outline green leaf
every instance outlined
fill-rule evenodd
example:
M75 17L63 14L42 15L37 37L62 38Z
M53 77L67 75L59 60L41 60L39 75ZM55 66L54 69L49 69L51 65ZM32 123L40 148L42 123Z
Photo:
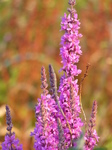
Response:
M70 148L67 150L79 150L76 148Z
M107 148L100 147L98 148L94 148L94 150L107 150Z
M84 137L82 133L79 139L74 141L76 144L77 142L77 148L70 148L67 150L83 150L84 142Z

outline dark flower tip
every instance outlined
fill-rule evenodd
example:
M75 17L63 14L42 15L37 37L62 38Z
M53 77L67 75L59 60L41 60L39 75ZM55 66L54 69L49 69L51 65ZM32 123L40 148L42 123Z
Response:
M74 6L76 4L76 0L69 0L68 4L72 6Z
M42 81L41 87L43 91L43 95L44 93L46 95L48 92L47 87L48 87L46 75L44 66L42 66L41 71L41 83Z
M6 120L7 126L8 124L7 131L9 131L11 134L12 126L13 126L12 123L10 112L10 110L8 106L6 104Z
M55 75L54 70L51 64L49 66L49 71L50 81L51 87L54 87L54 82L55 77L54 73Z
M51 88L55 88L56 84L56 78L54 70L52 66L53 65L49 65L49 70L50 82Z
M53 98L54 96L54 99L57 94L57 82L55 73L53 68L52 65L49 65L49 70L50 84L51 88L50 91L51 91L53 95L52 96Z
M96 118L97 108L97 101L94 101L93 104L91 116L90 123L91 121L91 126L94 127L95 125Z

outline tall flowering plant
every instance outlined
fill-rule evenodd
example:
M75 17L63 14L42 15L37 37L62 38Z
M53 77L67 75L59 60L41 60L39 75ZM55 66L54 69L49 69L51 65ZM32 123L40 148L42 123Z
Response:
M41 84L42 91L41 98L38 99L38 103L35 107L35 111L36 121L34 131L30 133L34 138L34 150L66 150L70 148L78 148L77 140L83 135L85 141L82 147L82 150L93 150L97 143L99 139L97 135L95 128L94 130L97 108L97 102L94 100L93 105L90 121L87 129L87 124L86 119L84 123L83 123L79 115L82 111L85 118L85 114L82 107L81 98L81 85L79 87L77 77L81 72L81 70L77 68L77 63L79 62L80 56L82 53L80 45L80 39L83 35L79 33L80 24L76 10L74 8L75 0L69 0L70 9L69 7L68 10L69 14L64 14L61 21L61 31L65 31L61 39L61 44L60 53L62 60L62 67L59 71L63 71L63 75L61 76L60 81L59 88L57 88L57 82L55 73L52 65L49 65L49 71L50 85L51 87L50 92L47 90L48 86L46 76L45 69L46 68L42 67L41 72L41 78L42 86ZM5 142L2 143L2 148L4 149L17 150L21 150L23 146L19 145L19 140L15 140L15 134L11 133L12 126L9 108L6 105L6 115L8 127L7 129L10 133L6 135ZM86 129L85 134L81 131L85 123ZM82 77L81 83L84 79L87 75L88 65L85 74L83 79Z
M64 131L64 135L66 140L67 146L67 148L71 146L69 145L75 146L76 144L74 141L80 137L81 132L81 128L83 125L83 124L79 116L80 111L81 112L80 108L79 95L78 96L79 90L78 81L76 78L81 72L81 70L77 68L77 64L79 61L80 56L82 53L80 45L79 46L80 41L79 38L83 36L78 31L80 28L80 23L78 19L78 16L75 9L72 7L75 5L75 1L69 1L69 4L71 7L67 9L69 13L68 16L65 12L64 17L62 17L61 26L61 30L65 32L61 39L61 43L60 54L62 58L62 61L63 67L60 69L64 71L64 73L62 77L61 77L59 89L58 91L60 92L60 96L59 98L60 104L69 123L71 129L71 134L70 132L65 124L65 120L62 119L62 123ZM70 142L72 139L72 143Z
M47 110L44 107L44 112L47 111L50 116L48 118L53 118L53 129L52 136L55 140L55 145L54 145L53 141L51 145L49 143L48 138L45 140L44 145L44 150L51 149L66 150L71 147L77 148L76 147L78 146L76 141L80 138L82 132L81 128L84 124L79 116L81 112L82 105L80 100L79 91L78 79L75 78L81 73L81 70L77 68L77 63L79 62L80 56L82 53L80 45L80 39L83 35L79 33L80 25L80 23L78 19L78 16L75 9L74 10L75 0L69 0L70 9L69 7L68 10L69 14L67 16L66 12L62 18L61 25L61 31L64 31L64 34L61 39L61 43L60 54L62 58L62 61L61 61L63 65L60 71L63 71L63 75L61 76L59 89L57 91L57 85L56 76L53 68L52 65L49 65L50 84L51 86L51 93L52 94L46 94L46 99L42 100L45 105L47 101L48 107L47 96L49 95L50 99L52 102L50 106ZM86 132L84 137L85 141L85 143L83 147L84 150L92 150L98 141L98 137L95 130L93 130L94 125L90 122L89 128ZM34 136L36 145L38 145L38 142L42 142L41 140L36 138L39 134L37 130L43 126L41 124L38 128L37 125L39 124L40 120L41 119L37 120L35 129L32 135ZM97 104L94 102L93 107L92 114L94 114L90 121L91 122L95 122ZM35 149L37 150L40 148L34 146ZM87 70L84 76L84 79L87 74ZM51 123L49 119L49 129ZM39 110L36 108L35 113ZM40 106L40 102L39 100L38 106ZM51 132L49 132L49 136L51 136ZM43 116L47 114L45 112ZM88 65L87 68L88 70ZM42 105L41 108L42 110ZM49 145L51 146L50 148Z

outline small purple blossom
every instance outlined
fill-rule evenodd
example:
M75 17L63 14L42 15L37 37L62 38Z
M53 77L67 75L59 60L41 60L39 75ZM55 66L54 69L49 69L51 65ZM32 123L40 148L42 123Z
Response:
M5 137L5 141L1 144L2 146L2 150L23 150L22 146L23 145L19 144L19 140L17 139L15 139L15 133L13 132L12 134L12 125L13 127L10 113L10 110L8 106L6 106L6 121L8 126L7 127L7 131L10 133L7 133Z
M2 150L23 150L22 146L23 145L19 144L19 140L17 139L15 139L15 135L14 132L11 136L7 135L5 136L5 140L2 144Z

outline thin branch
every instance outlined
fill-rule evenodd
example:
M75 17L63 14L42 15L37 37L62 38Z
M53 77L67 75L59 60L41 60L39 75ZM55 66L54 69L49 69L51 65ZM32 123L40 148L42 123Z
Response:
M86 70L82 79L81 80L79 87L79 92L80 102L80 106L85 120L85 130L87 127L87 121L85 113L83 107L81 99L82 88L82 84L84 80L88 75L88 70L90 66L89 62L86 67Z

